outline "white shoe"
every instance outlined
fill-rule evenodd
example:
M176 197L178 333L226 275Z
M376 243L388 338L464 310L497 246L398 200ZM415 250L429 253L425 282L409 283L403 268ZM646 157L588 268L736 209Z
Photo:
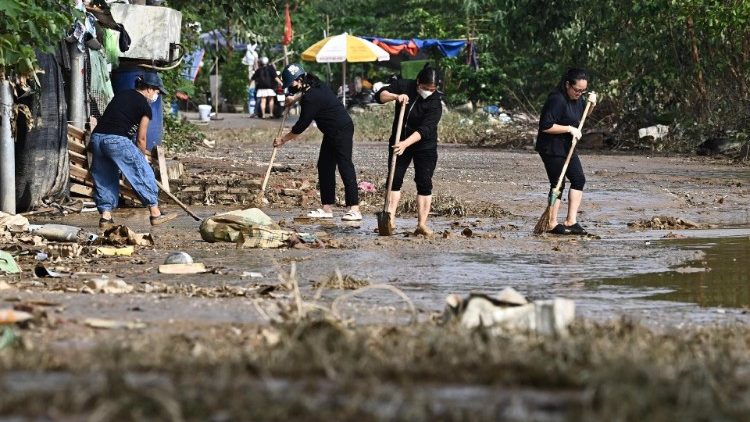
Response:
M347 221L360 221L362 220L362 216L360 212L351 210L347 212L342 216L342 220Z
M333 213L331 212L326 212L322 209L318 209L313 211L308 212L307 217L314 218L333 218Z

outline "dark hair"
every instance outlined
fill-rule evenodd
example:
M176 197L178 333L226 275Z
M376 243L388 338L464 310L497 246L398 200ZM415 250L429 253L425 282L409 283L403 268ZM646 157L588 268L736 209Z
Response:
M561 80L558 86L558 89L564 92L566 88L565 84L568 83L572 86L576 84L580 80L584 80L589 81L589 76L587 71L581 68L569 68L566 73L562 76Z
M428 62L418 74L416 79L419 84L432 85L439 86L442 82L441 76L438 70L432 67L431 67Z
M299 78L297 78L302 80L303 84L312 87L317 87L321 86L322 82L321 81L315 74L309 72Z

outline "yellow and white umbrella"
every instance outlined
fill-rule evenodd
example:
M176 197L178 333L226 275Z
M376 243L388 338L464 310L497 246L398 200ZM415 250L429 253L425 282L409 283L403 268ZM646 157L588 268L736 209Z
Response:
M342 34L328 37L316 43L303 52L301 56L303 60L321 63L342 63L343 87L346 87L346 62L358 63L362 62L385 61L390 59L389 53L371 42L364 39L344 33ZM345 88L342 88L344 104L345 106Z

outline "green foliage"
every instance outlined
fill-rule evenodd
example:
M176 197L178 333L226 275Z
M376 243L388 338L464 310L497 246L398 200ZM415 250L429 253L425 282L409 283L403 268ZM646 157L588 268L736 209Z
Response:
M222 67L220 67L221 81L221 93L228 102L232 104L244 104L247 97L248 73L248 67L242 64L243 55L239 54L234 54L228 57L228 62Z
M170 152L182 152L195 150L196 146L200 144L206 136L201 132L197 126L187 121L183 121L169 113L164 113L164 123L165 129L163 143Z
M11 0L0 0L0 74L24 76L35 76L36 63L35 49L49 52L62 37L64 30L74 21L74 12L69 3L56 0L35 0L31 1Z

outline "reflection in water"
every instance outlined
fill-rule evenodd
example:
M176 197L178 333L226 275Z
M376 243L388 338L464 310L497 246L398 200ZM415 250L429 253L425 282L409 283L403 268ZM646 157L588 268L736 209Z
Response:
M747 267L750 262L750 238L744 238L729 238L713 240L697 239L678 242L686 249L703 249L706 255L700 262L694 262L669 272L638 275L620 279L609 279L601 280L602 283L621 286L628 286L640 288L667 288L673 291L649 295L646 299L690 302L706 307L750 307L750 272Z

